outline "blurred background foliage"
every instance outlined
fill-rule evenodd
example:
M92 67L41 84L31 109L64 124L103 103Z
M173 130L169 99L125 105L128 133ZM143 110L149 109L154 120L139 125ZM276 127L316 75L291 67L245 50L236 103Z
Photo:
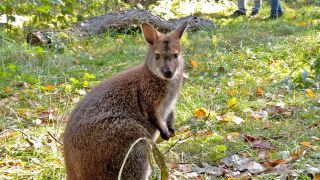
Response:
M203 15L212 18L217 18L216 14L221 14L221 12L228 12L236 7L236 0L0 0L0 43L7 43L11 38L15 39L19 38L24 39L24 36L17 36L17 34L24 35L31 31L44 29L61 30L70 28L75 24L89 18L112 12L135 8L146 9L150 11L154 14L166 19L172 19L190 15ZM304 7L301 5L313 4L311 5L320 6L320 1L308 0L285 0L286 5L289 7ZM320 62L319 58L314 61L307 61L304 63L315 62L314 64L309 64L312 73L315 80L319 80L319 69ZM295 82L305 84L306 80L305 72L302 72L301 76L295 79Z

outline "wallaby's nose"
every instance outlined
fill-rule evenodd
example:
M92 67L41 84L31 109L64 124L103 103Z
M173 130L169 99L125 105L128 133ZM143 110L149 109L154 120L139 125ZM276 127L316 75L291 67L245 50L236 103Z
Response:
M167 69L169 70L165 70L164 69L163 74L165 77L166 78L172 78L174 73L172 72L174 71Z

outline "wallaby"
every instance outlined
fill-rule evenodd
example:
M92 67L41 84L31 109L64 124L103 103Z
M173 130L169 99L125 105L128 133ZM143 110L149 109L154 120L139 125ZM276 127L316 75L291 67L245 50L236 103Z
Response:
M147 23L142 23L142 31L146 40L149 45L147 56L144 64L129 69L106 80L89 92L73 111L65 129L64 138L64 153L67 175L67 179L87 180L102 179L113 180L117 178L121 165L128 150L131 144L139 138L144 137L155 140L159 133L163 139L168 140L174 132L173 124L174 116L174 108L183 79L184 60L183 60L180 40L189 23L185 22L173 32L169 34L163 34ZM149 173L149 165L147 161L146 148L146 142L139 142L130 154L123 171L122 178L126 180L131 179L135 180L144 179L148 179Z

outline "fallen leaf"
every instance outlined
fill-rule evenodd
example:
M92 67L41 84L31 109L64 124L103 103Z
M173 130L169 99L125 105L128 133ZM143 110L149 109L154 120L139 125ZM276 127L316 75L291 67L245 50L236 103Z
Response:
M6 93L10 93L14 91L14 89L9 87L7 87L3 89L3 92Z
M222 116L216 116L217 120L219 120L219 122L226 123L231 122L229 121L234 121L234 120L237 116L236 117L234 112L228 112Z
M249 170L248 171L252 174L255 174L260 173L266 170L266 168L262 165L259 163L252 161L250 162L246 165L247 167L245 168Z
M308 96L308 97L312 98L316 96L316 95L311 89L307 89L305 90Z
M83 87L88 87L89 86L89 82L88 81L84 81L83 83Z
M79 65L80 63L81 62L77 59L72 61L73 63L74 64Z
M236 84L235 83L234 81L230 81L226 84L230 87L232 87Z
M307 24L303 21L300 21L298 24L298 26L303 27Z
M200 108L196 108L193 114L194 114L195 117L200 118L204 118L209 116L209 114L208 110L204 109L206 108L201 107Z
M291 152L291 156L293 160L295 160L299 158L304 154L305 150L306 149L302 148L301 149L296 151L292 150Z
M263 151L259 151L258 156L259 160L263 160L264 161L270 158L271 154L270 150L261 150Z
M193 69L196 69L197 68L199 63L195 60L190 60L190 64Z
M260 140L259 140L257 141L252 142L252 144L251 144L253 148L258 149L268 149L273 150L277 148L268 142Z
M55 86L51 85L46 85L48 86L44 87L44 90L49 91L51 91L55 89Z
M265 122L263 126L264 131L265 129L269 129L271 127L270 122Z
M300 144L306 147L311 148L313 147L310 142L306 141L302 141L304 142L300 142Z
M228 107L231 108L229 107L234 107L237 103L237 99L236 98L231 98L233 99L229 99L227 102Z
M314 180L320 180L320 173L316 173L314 177Z
M81 95L85 95L86 93L86 91L81 89L77 92Z
M232 133L228 133L226 136L226 140L227 139L231 142L237 142L234 140L240 136L240 133L236 132L230 132Z
M280 159L278 160L271 161L267 162L264 162L263 165L268 168L273 168L280 164L283 164L288 162L285 160Z
M197 137L206 138L206 137L214 135L214 132L210 130L201 130L197 132L196 135Z
M256 87L256 96L263 96L264 94L264 92L261 87Z
M244 135L244 138L245 142L253 142L258 140L259 139L250 135Z
M243 119L239 117L235 117L233 120L233 122L236 122L234 123L239 124L243 122Z

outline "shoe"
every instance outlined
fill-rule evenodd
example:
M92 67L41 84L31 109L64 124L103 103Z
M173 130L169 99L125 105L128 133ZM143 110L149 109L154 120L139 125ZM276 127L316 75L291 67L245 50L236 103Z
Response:
M234 13L229 16L232 17L238 17L244 15L245 15L247 14L242 12L239 10L234 11L236 12L232 12Z
M265 21L278 19L280 16L278 15L271 15L267 18L266 18L262 20L266 20Z
M278 18L282 17L284 14L283 12L279 12L278 14Z
M251 12L250 16L252 17L256 17L257 16L259 12L255 11Z

